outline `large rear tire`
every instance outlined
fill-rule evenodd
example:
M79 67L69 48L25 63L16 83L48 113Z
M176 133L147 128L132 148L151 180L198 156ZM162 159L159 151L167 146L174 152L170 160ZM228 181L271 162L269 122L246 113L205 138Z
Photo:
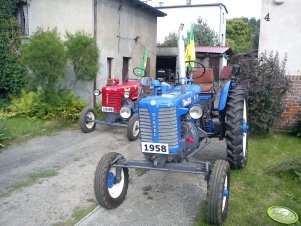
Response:
M95 172L94 183L94 189L95 195L97 200L101 206L107 209L112 209L118 207L124 200L127 193L129 179L128 168L121 168L121 182L115 182L116 171L116 167L111 167L111 162L117 158L121 154L113 152L111 152L104 155L101 159L98 164Z
M94 109L90 107L87 107L83 109L80 115L79 123L81 130L85 133L89 133L93 131L94 131L96 124L95 122L90 122L90 120L95 120L97 115L95 110Z
M208 189L207 193L208 199L208 216L207 214L209 224L217 225L221 225L225 220L227 216L228 206L229 200L230 178L230 167L228 162L224 160L217 160L213 166L209 181Z
M133 114L133 115L130 119L128 123L127 130L127 136L129 141L135 141L139 136L140 131L139 126L139 118L137 114Z
M246 92L243 86L238 85L230 89L226 109L226 114L225 118L226 130L225 134L227 147L227 160L229 161L231 168L236 169L240 169L245 167L247 163L248 153L248 141L247 108Z

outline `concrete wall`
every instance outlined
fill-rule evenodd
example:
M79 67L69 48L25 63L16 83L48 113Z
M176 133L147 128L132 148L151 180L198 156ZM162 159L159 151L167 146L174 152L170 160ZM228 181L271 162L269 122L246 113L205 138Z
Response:
M107 58L113 58L112 63L112 77L118 77L121 81L122 73L123 57L130 57L129 68L129 77L135 78L132 72L133 68L141 66L143 56L146 46L149 50L150 66L150 72L152 77L155 77L156 66L156 40L157 20L156 16L131 6L126 1L112 0L98 0L97 38L101 51L101 72L97 79L97 87L99 88L106 84L106 81L108 77ZM137 41L134 39L138 37Z
M158 18L158 34L157 36L158 42L163 42L165 38L169 32L178 32L179 25L183 23L185 24L184 29L184 34L186 34L186 30L190 30L191 23L196 23L198 18L201 16L205 20L206 20L209 27L215 31L218 35L219 39L223 46L225 45L226 31L226 24L227 14L224 7L217 5L219 6L197 7L189 7L177 8L159 9L168 15L165 17Z
M290 91L284 99L285 105L285 111L275 124L275 128L280 129L290 129L298 117L298 113L301 109L301 25L300 27L301 16L300 12L301 6L301 0L284 0L282 4L275 4L275 0L262 0L262 7L261 22L259 46L259 54L264 52L265 50L270 51L278 51L281 58L287 57L286 68L286 72L288 77L291 81ZM267 15L269 13L270 21L264 19Z

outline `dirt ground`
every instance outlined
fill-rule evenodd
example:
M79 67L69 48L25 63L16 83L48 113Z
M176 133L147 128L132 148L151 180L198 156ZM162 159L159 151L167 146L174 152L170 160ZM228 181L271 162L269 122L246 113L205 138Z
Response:
M37 137L24 143L6 148L0 155L0 225L15 226L53 225L64 222L69 219L74 211L91 205L91 200L94 200L93 182L95 167L103 154L112 151L121 153L128 159L137 159L142 158L139 145L139 141L129 142L126 137L126 129L106 126L98 126L95 131L86 135L79 130L66 131L54 136ZM124 203L117 210L110 211L99 208L96 213L79 224L84 225L191 225L199 215L200 202L206 198L206 181L202 178L196 179L195 175L172 174L156 172L150 172L140 175L135 170L131 170L128 195ZM225 142L220 142L212 139L211 143L202 154L198 154L197 158L210 159L225 158ZM53 168L59 173L55 176L39 179L37 183L12 191L11 186L18 182L25 180L29 175L42 172ZM152 189L145 191L148 185ZM154 213L161 217L154 218Z

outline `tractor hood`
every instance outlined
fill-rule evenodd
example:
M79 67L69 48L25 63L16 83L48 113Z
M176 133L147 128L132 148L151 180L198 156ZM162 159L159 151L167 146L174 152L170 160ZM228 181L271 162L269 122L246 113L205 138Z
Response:
M149 106L154 107L161 108L165 108L177 106L181 108L184 108L189 106L197 102L199 96L197 92L191 90L186 92L187 93L183 94L180 92L182 91L174 90L173 91L165 93L161 95L155 96L150 96L143 99L139 101L139 108L148 108Z

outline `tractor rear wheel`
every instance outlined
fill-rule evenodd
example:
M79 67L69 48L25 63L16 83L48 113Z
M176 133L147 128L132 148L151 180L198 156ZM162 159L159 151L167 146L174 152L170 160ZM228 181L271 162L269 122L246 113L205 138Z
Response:
M140 131L139 126L139 118L137 114L133 114L133 115L130 119L128 123L127 130L127 136L129 141L135 141L139 136Z
M217 160L213 166L209 179L207 194L208 200L208 216L207 214L209 224L217 225L221 225L225 220L227 216L228 206L229 200L230 178L230 167L228 162L224 160Z
M85 133L89 133L93 131L94 131L96 124L95 122L91 122L91 120L95 120L97 115L95 110L94 109L90 107L87 107L83 109L80 115L79 123L81 130Z
M116 159L120 154L115 152L111 152L104 155L101 159L98 164L95 172L94 183L94 189L95 195L97 200L101 206L107 209L112 209L118 207L124 200L127 193L129 180L128 168L121 168L121 180L117 183L116 180L117 168L111 165L112 161Z
M248 136L247 131L248 133L247 116L247 102L246 97L245 90L243 86L237 85L230 90L227 102L225 120L226 130L225 134L227 147L227 160L229 161L231 168L236 169L240 169L245 167L247 163L248 151Z

